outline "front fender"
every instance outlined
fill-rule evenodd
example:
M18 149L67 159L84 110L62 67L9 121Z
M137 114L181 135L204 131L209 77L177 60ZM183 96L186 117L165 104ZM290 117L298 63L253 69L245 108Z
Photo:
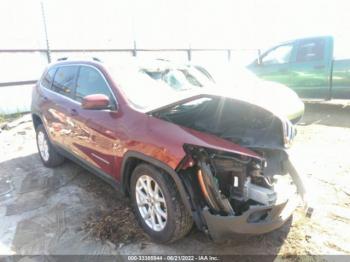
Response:
M176 186L181 198L189 213L192 214L192 210L190 200L183 183L176 171L166 164L156 159L136 151L129 151L124 155L122 163L120 174L121 174L120 178L121 182L122 190L125 195L128 195L130 191L129 184L132 172L131 172L129 164L133 161L140 161L148 163L165 171L169 175L170 175L174 182L175 182Z

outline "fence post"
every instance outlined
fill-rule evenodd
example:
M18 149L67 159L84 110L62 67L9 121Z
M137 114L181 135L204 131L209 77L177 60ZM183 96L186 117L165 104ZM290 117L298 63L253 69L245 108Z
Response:
M47 28L45 12L44 5L43 1L40 2L41 6L42 16L43 21L44 29L46 44L46 52L48 63L51 63L51 53L50 48L48 35Z
M188 61L191 62L192 56L192 51L190 46L189 49L187 51Z
M134 47L133 48L133 52L132 52L134 57L138 56L137 55L137 49L135 48L137 48L136 44L136 40L134 40L133 43Z
M227 51L228 62L232 61L231 60L231 51L229 48Z
M260 65L261 61L261 49L258 49L257 51L258 55L258 59L257 57L258 61L257 59L258 62Z

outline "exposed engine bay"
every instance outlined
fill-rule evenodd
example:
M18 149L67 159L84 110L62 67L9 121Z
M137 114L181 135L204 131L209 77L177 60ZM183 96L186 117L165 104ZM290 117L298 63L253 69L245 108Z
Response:
M195 197L198 205L202 207L208 205L211 213L226 216L240 216L252 206L264 206L271 207L279 201L287 200L287 198L296 193L296 188L291 177L278 174L268 176L264 174L265 160L261 160L241 155L226 154L223 152L218 152L208 149L200 148L190 145L185 146L188 156L187 162L192 164L185 166L185 172L187 177L191 177L190 183L192 184L191 188L196 188L195 193L200 197ZM252 222L264 219L268 214L268 212L261 212L249 218Z
M239 216L254 206L271 207L283 201L287 202L288 198L300 191L298 187L299 182L295 170L290 170L288 156L284 149L286 141L291 142L295 134L294 129L270 112L251 104L245 102L219 98L200 98L200 99L171 107L158 112L153 115L164 120L199 131L214 135L255 151L262 158L253 158L240 153L235 154L199 147L195 145L183 145L187 155L177 171L184 176L186 186L197 209L209 208L211 214L226 216ZM249 216L249 221L253 223L262 221L269 216L270 208L260 212L255 212Z

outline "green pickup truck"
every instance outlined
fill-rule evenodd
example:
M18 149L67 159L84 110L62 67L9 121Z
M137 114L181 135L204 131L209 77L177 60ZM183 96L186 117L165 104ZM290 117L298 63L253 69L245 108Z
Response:
M333 50L334 44L333 37L329 36L320 37L304 38L282 43L266 51L252 63L247 67L253 72L262 79L281 83L291 88L302 98L325 99L330 99L334 98L341 99L350 99L350 59L335 60L333 56Z

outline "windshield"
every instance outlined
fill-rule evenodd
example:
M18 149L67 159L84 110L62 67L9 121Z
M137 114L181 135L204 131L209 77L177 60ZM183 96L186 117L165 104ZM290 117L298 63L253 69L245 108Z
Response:
M138 109L144 110L150 108L154 108L158 105L161 106L165 102L176 96L176 92L168 85L162 82L156 81L147 75L147 74L136 69L124 68L121 67L117 68L111 68L113 72L115 82L116 82L118 87L123 93L131 104Z
M134 63L123 63L123 65L118 65L110 66L110 69L113 73L115 81L130 103L135 107L144 111L151 110L166 104L172 103L185 97L190 93L206 86L210 80L202 73L195 68L192 68L188 66L179 67L171 66L168 62L167 66L162 65L162 68L157 67L143 66Z
M194 89L201 88L207 85L211 84L209 79L201 72L198 69L189 67L188 65L184 67L170 67L162 69L155 70L144 68L140 70L145 73L155 80L164 82L176 91L181 91Z

